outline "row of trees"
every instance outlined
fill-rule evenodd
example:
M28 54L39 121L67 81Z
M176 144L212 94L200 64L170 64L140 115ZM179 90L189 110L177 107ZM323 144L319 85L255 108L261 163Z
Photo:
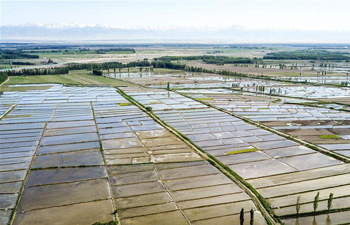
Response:
M183 64L173 63L169 61L163 61L157 60L152 62L152 66L155 68L162 68L175 69L182 70L186 69L186 65Z
M106 70L112 68L122 68L122 63L118 62L107 62L103 63L76 63L68 64L67 67L70 70Z
M240 212L240 216L239 214L240 218L239 216L240 225L244 225L245 218L244 213L244 208L242 208ZM250 211L250 223L248 224L253 225L254 225L254 211L252 208Z
M9 70L0 72L0 75L5 74L9 76L22 76L41 75L50 75L63 74L67 74L69 73L69 69L66 67L59 67L53 68L53 67L51 68L39 68L27 69L13 70Z
M114 69L114 71L117 69L135 67L150 67L151 63L147 60L139 61L132 62L125 64L118 62L93 63L83 63L85 64L75 63L69 64L65 66L60 67L42 68L25 69L11 70L0 72L0 74L6 74L9 76L17 76L44 75L67 74L69 73L69 70L86 70L99 71L102 73L103 70L107 70ZM19 63L16 65L28 65L30 64Z
M35 59L39 58L39 55L26 54L20 50L0 50L0 59Z
M350 58L348 53L340 52L332 52L324 50L299 50L295 51L289 51L277 52L267 53L263 58L263 59L284 60L340 60L338 61L345 60L349 60Z
M13 65L34 65L34 63L26 62L25 62L14 61L10 63Z
M167 56L161 57L155 60L165 61L169 61L168 62L172 61L185 60L200 60L208 64L217 64L221 65L226 64L251 64L257 62L257 59L253 59L242 57L237 57L221 56L204 55L200 56Z
M119 62L114 62L94 63L72 63L67 65L68 69L71 70L104 70L124 68L135 67L147 67L151 66L151 63L147 60L141 60L143 61L138 61L130 62L126 64L123 64Z
M318 208L319 202L319 197L320 193L318 191L314 198L313 204L313 208L314 212L316 212ZM330 193L327 202L327 210L330 211L333 205L333 201L334 195L333 193ZM299 215L301 206L301 196L298 196L297 198L296 207L296 211L297 215Z

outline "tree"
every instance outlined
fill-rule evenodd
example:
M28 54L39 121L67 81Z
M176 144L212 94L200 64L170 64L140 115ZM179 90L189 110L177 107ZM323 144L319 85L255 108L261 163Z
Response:
M250 211L250 225L253 225L254 223L254 211L252 208Z
M300 209L300 202L301 196L298 196L297 198L296 209L297 215L299 215Z
M244 223L244 208L242 208L240 212L240 225L243 225Z
M315 196L313 205L314 211L315 212L317 210L319 201L319 192L317 192L316 196Z
M99 70L94 70L92 71L93 75L102 76L103 72Z
M328 210L329 212L332 207L333 198L334 194L332 193L330 193L328 200L327 206Z

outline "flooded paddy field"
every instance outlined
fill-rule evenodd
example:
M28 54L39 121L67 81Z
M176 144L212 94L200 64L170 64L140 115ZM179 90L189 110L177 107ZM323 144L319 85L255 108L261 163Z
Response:
M256 202L264 201L274 215L287 224L296 222L296 204L300 205L300 216L297 222L310 220L308 216L316 211L318 215L315 219L320 225L329 220L337 224L346 223L349 210L350 167L347 160L349 156L350 112L330 108L346 109L341 103L346 102L350 96L347 88L319 87L248 78L226 77L207 74L179 74L124 73L108 75L132 84L116 88L99 86L91 87L79 87L42 84L45 88L35 88L20 92L3 92L1 96L0 173L0 220L2 224L36 224L42 221L58 224L87 224L117 220L122 224L189 224L239 224L240 212L244 208L245 223L249 224L250 210L254 211L254 224L267 224L266 214ZM339 158L301 144L294 139L284 137L240 118L242 117L267 126L274 130L314 144L344 158ZM267 90L278 87L283 88L285 94L280 96L272 95ZM334 196L332 208L328 210L327 203L331 192ZM319 192L318 209L313 209L314 197ZM259 85L266 87L264 93L254 93ZM322 106L317 103L324 98L332 102ZM303 95L293 91L305 88ZM175 91L166 90L168 83ZM219 109L234 113L238 118ZM261 197L251 193L250 188ZM249 184L249 189L242 182Z
M39 59L19 59L19 64L27 62L34 65L17 65L12 69L31 68L68 67L68 74L39 75L47 72L33 70L31 76L22 70L24 76L11 76L0 89L0 225L31 225L44 224L71 225L116 222L122 225L224 225L241 224L244 216L244 225L287 224L311 224L315 225L348 224L350 220L350 108L349 60L285 60L263 59L266 54L286 50L285 46L256 47L214 46L178 46L166 47L153 45L146 47L139 46L126 52L98 51L97 46L83 53L78 49L38 52ZM241 64L231 57L250 57ZM47 65L41 65L41 56L50 59ZM10 59L5 67L12 67ZM171 59L161 56L179 56ZM290 45L287 50L296 50ZM200 56L209 56L209 61ZM342 51L350 52L341 46Z
M294 81L303 82L315 83L322 84L336 84L341 85L339 84L344 84L344 86L350 86L350 77L348 76L333 76L321 77L323 76L315 77L308 77L302 76L304 77L280 77L280 79L290 80Z
M180 89L187 88L193 88L226 87L250 87L258 85L270 86L273 85L285 85L285 83L281 82L265 80L258 79L227 76L218 75L214 74L200 73L184 72L178 73L157 74L152 72L143 72L139 73L111 73L107 75L109 77L132 82L141 85L156 88L166 88L168 81L172 88Z
M302 200L300 213L313 213L313 199L317 193L321 192L320 208L317 210L326 210L326 202L330 193L338 196L336 209L346 210L350 207L348 198L349 182L349 165L341 161L278 135L245 122L237 118L204 105L196 105L196 108L191 107L176 109L169 106L167 110L155 108L153 112L165 122L176 129L191 140L195 144L234 171L252 185L268 202L277 216L288 218L296 214L295 205L299 195ZM122 88L125 93L135 96L140 95L145 90L132 88ZM164 98L163 90L153 90L148 96L152 95L152 100ZM175 100L177 95L169 92L168 99ZM198 99L209 100L211 96L201 96L197 95ZM338 217L334 213L332 217Z
M292 97L296 99L313 100L323 102L330 104L333 103L343 105L349 105L350 101L350 88L346 87L313 86L308 84L288 83L289 82L239 77L200 73L155 74L151 72L144 72L140 73L124 73L108 74L108 76L114 78L131 82L141 85L154 88L167 88L168 82L171 89L195 89L200 88L204 89L209 88L232 88L233 90L237 90L260 94L272 95L284 97ZM329 107L343 107L338 105Z
M285 99L271 98L264 96L245 95L238 92L227 94L218 92L202 90L187 90L182 92L192 97L209 103L215 106L257 122L268 126L274 129L320 146L343 155L349 156L349 152L350 116L349 112L335 110L324 108L292 104Z
M199 153L155 121L144 112L120 95L113 87L66 87L59 85L51 85L47 90L31 90L23 92L4 92L0 99L5 110L10 104L15 106L0 121L1 136L0 153L1 160L0 169L0 224L91 224L95 222L105 222L117 219L124 224L239 224L240 211L244 207L246 219L249 223L249 211L253 209L255 224L268 224L249 195L232 180L211 164ZM164 92L156 97L151 90L149 95L161 101L171 109L175 109L179 106L197 108L197 102L172 93L173 103Z

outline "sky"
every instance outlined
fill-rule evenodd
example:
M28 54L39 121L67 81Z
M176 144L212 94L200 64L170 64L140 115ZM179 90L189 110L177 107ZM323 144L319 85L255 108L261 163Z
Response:
M1 14L0 26L29 24L33 23L44 24L58 24L99 25L125 28L148 27L211 27L215 28L235 26L251 29L266 29L289 30L293 29L308 30L345 31L350 31L350 0L214 0L205 1L195 0L180 0L174 1L170 0L156 1L143 0L139 1L132 0L124 1L120 0L98 1L87 0L71 1L64 0L58 1L47 0L35 1L27 0L23 1L11 0L0 0Z

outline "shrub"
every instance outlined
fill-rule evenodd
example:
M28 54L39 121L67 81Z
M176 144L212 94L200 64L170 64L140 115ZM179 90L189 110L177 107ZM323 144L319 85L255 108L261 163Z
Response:
M242 208L240 212L240 225L243 225L244 223L244 208Z
M92 71L93 75L102 76L103 72L99 70L95 70L95 69Z
M102 223L100 222L96 222L91 225L116 225L119 223L116 221L112 221L114 220L111 221Z
M254 211L252 208L250 211L250 225L253 225L254 223Z
M314 211L315 212L317 210L319 201L319 192L317 192L316 196L315 196L313 205Z
M327 208L329 212L332 207L333 198L334 194L332 193L330 193L329 198L327 204Z
M300 210L300 202L301 196L298 196L297 199L296 207L296 211L297 215L299 214Z

